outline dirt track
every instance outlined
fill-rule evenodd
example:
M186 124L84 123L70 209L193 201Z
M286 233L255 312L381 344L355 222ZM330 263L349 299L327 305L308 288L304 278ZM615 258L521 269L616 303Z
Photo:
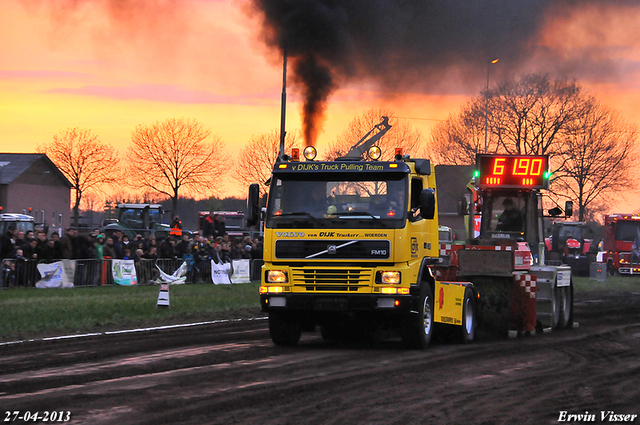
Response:
M92 337L58 341L43 341L1 346L0 404L4 421L8 411L33 412L70 411L72 424L295 424L318 423L341 424L557 424L561 414L595 414L595 423L601 423L601 411L640 415L640 293L590 295L576 299L576 329L511 340L481 341L468 345L436 343L424 351L406 351L397 340L343 344L324 342L318 334L305 334L297 348L280 348L270 343L266 320L243 321L159 331ZM637 415L631 423L640 423Z

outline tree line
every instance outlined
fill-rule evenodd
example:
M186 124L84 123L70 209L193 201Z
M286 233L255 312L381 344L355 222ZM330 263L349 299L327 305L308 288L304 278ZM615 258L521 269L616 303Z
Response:
M578 206L580 222L587 217L587 213L607 209L610 197L629 190L636 190L633 159L637 151L638 126L624 121L621 113L603 104L574 81L552 78L542 74L529 74L503 80L462 105L459 111L435 126L428 140L416 129L387 108L374 108L353 119L345 130L330 144L323 158L328 161L343 155L384 116L388 116L393 128L377 142L384 154L381 160L391 160L397 147L414 157L429 156L436 164L473 165L478 153L549 155L553 173L550 188L553 194L573 200ZM195 119L176 118L135 127L124 161L120 161L114 148L103 142L89 130L75 128L62 131L49 143L37 147L38 152L47 154L73 186L74 196L73 216L76 224L83 196L104 190L105 186L122 187L124 182L139 192L169 198L176 214L180 195L210 196L218 194L224 178L231 177L244 187L259 182L262 196L266 193L269 175L279 153L280 134L275 130L252 136L240 151L235 165L228 153L228 145ZM285 149L302 148L302 142L295 131L285 136Z

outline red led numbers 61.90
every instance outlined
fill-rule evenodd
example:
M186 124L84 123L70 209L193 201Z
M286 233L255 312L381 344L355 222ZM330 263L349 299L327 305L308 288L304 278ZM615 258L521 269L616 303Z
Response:
M478 173L476 183L481 187L500 187L523 188L544 188L548 187L548 156L524 156L478 155L477 159Z

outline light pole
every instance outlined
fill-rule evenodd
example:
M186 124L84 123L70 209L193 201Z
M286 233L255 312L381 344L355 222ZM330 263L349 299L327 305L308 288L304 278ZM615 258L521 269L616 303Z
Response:
M489 81L490 65L497 63L499 59L496 58L487 62L487 79L485 97L485 132L484 151L485 155L487 153L488 137L488 118L489 102L488 104L489 96L488 92L489 88Z

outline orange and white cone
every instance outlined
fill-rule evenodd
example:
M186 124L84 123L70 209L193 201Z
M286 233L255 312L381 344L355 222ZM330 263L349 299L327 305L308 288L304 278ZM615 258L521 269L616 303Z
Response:
M169 295L169 284L164 283L160 285L160 289L157 302L157 307L168 307L170 306Z

